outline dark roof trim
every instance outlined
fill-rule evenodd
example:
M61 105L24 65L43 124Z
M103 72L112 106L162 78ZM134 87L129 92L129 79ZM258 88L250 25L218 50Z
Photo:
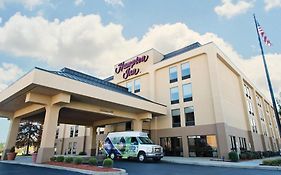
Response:
M198 42L196 42L192 44L185 47L169 53L165 55L164 56L164 57L161 61L174 57L183 53L187 52L196 48L202 47L200 46L202 45Z
M112 76L105 78L104 81L110 81L114 79L114 76Z

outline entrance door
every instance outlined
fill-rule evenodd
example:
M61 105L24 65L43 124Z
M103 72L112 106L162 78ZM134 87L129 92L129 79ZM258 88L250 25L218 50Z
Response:
M160 138L160 144L163 148L164 154L167 156L183 156L182 138L183 137L163 137L165 138Z

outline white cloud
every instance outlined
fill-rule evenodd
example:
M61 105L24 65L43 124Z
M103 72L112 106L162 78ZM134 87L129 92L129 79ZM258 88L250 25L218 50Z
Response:
M264 1L265 5L265 10L268 11L272 9L272 8L276 8L281 7L281 0L266 0Z
M3 8L4 8L6 4L11 3L16 3L21 4L27 9L32 10L33 8L42 4L46 1L48 0L0 0L0 7Z
M238 15L241 14L245 13L251 8L254 6L254 1L252 0L240 0L235 3L234 4L233 0L221 0L221 2L222 4L215 7L214 10L219 16L222 16L228 18L228 19Z
M85 4L84 0L75 0L74 3L76 6L82 5Z
M182 23L158 25L153 26L140 38L125 38L122 33L123 28L121 25L110 23L104 25L98 15L80 15L61 21L57 20L49 21L40 16L36 17L27 17L17 13L6 22L0 29L0 50L4 51L17 56L27 57L43 61L57 69L66 66L87 72L99 77L105 77L113 74L113 66L119 62L151 48L155 48L161 52L166 53L185 46L191 43L198 41L203 44L211 41L215 42L222 51L251 79L266 93L267 86L264 82L263 75L264 75L262 65L260 58L256 57L246 60L234 50L232 46L214 33L209 33L201 34L188 28L188 26ZM281 54L276 53L267 55L269 68L272 73L272 78L274 87L281 87L281 79L280 72L281 62L277 61L277 57L281 57ZM276 90L281 91L281 89Z
M23 74L23 71L16 65L8 63L2 63L0 66L0 91L1 91L7 87L11 82L16 80L19 76Z
M108 4L109 4L113 6L119 6L123 7L124 5L123 0L103 0Z
M242 60L243 67L243 71L249 79L254 81L254 83L264 95L266 95L269 100L270 96L267 84L264 68L261 55L258 55L246 60ZM274 90L276 93L276 97L280 97L278 95L281 91L281 79L280 74L281 76L281 71L280 67L281 65L280 61L281 55L280 53L277 53L273 54L269 54L265 55L266 57L268 67L270 75L270 76Z

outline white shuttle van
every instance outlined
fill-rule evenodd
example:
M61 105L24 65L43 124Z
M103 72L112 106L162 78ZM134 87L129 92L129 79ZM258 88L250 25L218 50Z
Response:
M118 157L126 159L131 158L136 158L141 162L145 161L147 158L151 158L156 161L160 161L163 156L163 149L161 146L154 144L148 136L147 133L134 131L126 131L124 132L117 132L109 133L106 138L103 147L106 154L112 159L114 159Z

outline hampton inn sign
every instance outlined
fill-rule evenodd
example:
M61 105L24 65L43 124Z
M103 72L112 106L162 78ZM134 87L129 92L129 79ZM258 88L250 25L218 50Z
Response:
M125 62L119 63L115 69L115 72L116 74L123 73L123 78L126 79L131 76L136 75L138 75L140 73L140 69L138 68L134 68L135 65L145 62L147 62L149 57L148 55L143 55L145 56L138 56L134 59L127 62Z

